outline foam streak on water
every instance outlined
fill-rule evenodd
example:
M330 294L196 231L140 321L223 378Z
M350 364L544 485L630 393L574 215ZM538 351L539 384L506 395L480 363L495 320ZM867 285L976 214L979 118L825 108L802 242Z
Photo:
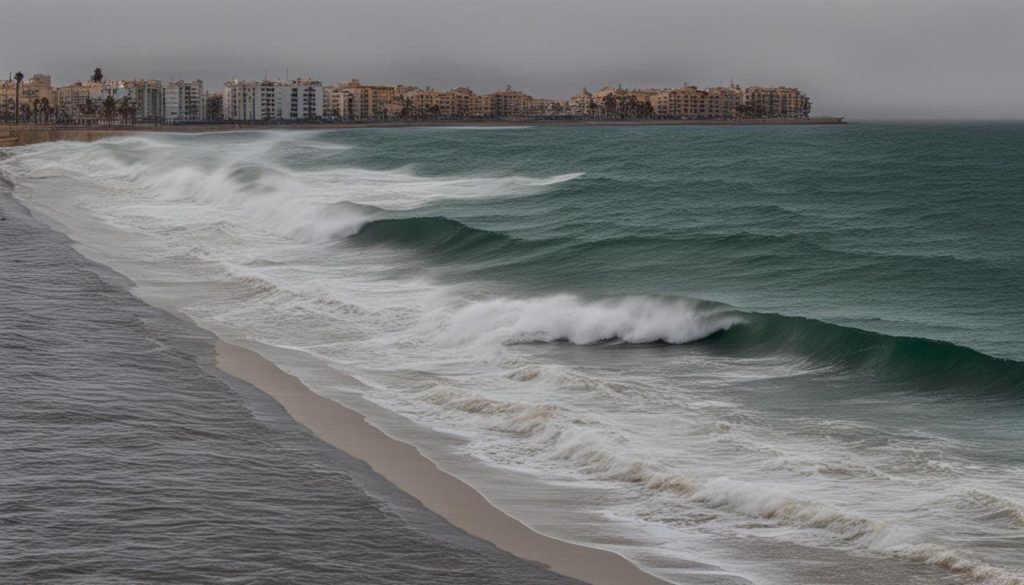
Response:
M386 585L408 583L413 574L417 583L570 583L451 527L375 475L368 467L324 445L295 423L268 397L214 369L210 335L140 302L124 289L124 279L79 257L66 239L36 221L0 191L0 469L0 583L106 584L359 583Z
M179 309L217 333L267 344L271 357L323 394L342 401L356 393L379 407L376 420L390 432L416 441L429 455L525 521L556 536L609 545L679 583L1024 583L1023 498L1024 342L1012 326L1021 324L1019 226L1004 223L1016 169L998 157L966 162L925 130L882 126L859 128L751 128L527 129L520 132L362 131L129 137L92 144L50 144L24 149L1 165L16 181L16 196L61 224L93 256L133 278L144 298ZM978 198L953 217L941 213L965 200L959 181L973 184ZM893 132L919 145L905 151L891 149ZM680 560L706 562L721 569L678 570ZM970 127L945 130L950 139L975 140ZM994 135L1009 144L1024 141L1019 128ZM962 170L933 183L945 160Z

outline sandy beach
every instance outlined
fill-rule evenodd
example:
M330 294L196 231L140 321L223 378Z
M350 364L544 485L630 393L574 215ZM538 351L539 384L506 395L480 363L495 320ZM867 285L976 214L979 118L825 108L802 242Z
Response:
M495 507L475 489L439 468L412 445L396 440L368 422L361 414L313 392L301 382L255 352L219 339L215 344L218 368L262 390L279 402L294 419L323 441L364 462L395 486L416 498L427 508L440 515L459 528L521 558L539 563L560 574L595 585L664 585L668 583L643 571L616 553L578 545L540 534Z
M360 413L313 392L299 380L256 352L217 338L214 345L217 367L224 372L262 391L279 403L292 418L323 442L365 463L386 480L458 528L522 559L537 563L556 573L594 585L663 585L669 583L644 571L622 556L614 552L576 544L541 534L495 506L473 487L441 469L414 446L394 438L372 424ZM100 131L64 136L47 132L31 138L44 142L55 140L90 141L110 135ZM199 326L194 320L172 307L142 299L190 324Z

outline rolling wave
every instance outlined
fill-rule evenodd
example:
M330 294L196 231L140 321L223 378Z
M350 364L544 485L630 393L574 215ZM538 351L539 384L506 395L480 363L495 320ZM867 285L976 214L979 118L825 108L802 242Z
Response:
M716 303L683 298L636 296L589 300L565 294L521 299L503 298L476 301L453 312L439 338L445 344L512 344L562 341L584 346L604 342L690 344L716 354L742 358L782 357L795 360L817 368L825 368L834 375L856 374L889 383L884 387L902 390L954 391L987 396L1024 396L1024 363L993 357L953 343L920 338L893 336L806 318L741 311Z
M789 356L840 372L855 372L901 384L905 389L958 389L984 394L1024 395L1024 362L994 357L951 342L914 337L894 336L802 317L740 311L712 303L678 298L634 297L587 302L566 294L547 298L490 300L464 309L454 318L461 329L476 330L467 323L474 321L480 324L479 334L503 336L505 341L568 341L582 345L618 339L630 343L687 343L700 340L712 351L742 357ZM398 246L455 258L473 256L476 260L502 251L520 255L553 244L553 240L533 241L471 227L443 216L377 219L364 224L353 240L362 243ZM722 238L717 241L749 247L753 235L741 234Z
M349 241L356 244L397 246L456 259L481 260L497 254L527 261L533 251L578 254L586 247L630 247L631 243L678 245L678 237L665 240L641 234L606 241L570 242L554 238L531 240L470 226L445 216L414 216L415 202L521 190L531 193L578 178L581 173L544 177L442 178L416 177L404 172L337 169L330 179L263 160L265 151L287 144L280 136L262 137L229 156L204 152L201 157L173 149L173 138L141 137L67 147L46 145L37 148L62 155L36 162L40 172L83 171L135 185L164 205L196 203L228 211L264 230L286 237L310 242ZM592 300L558 296L523 300L495 299L466 307L452 318L462 335L476 331L474 321L489 324L478 332L509 341L568 341L585 345L614 339L631 343L688 343L700 340L708 350L741 357L789 356L842 372L855 372L900 383L905 388L969 390L980 394L1020 394L1024 386L1024 363L996 358L954 343L911 337L899 337L793 316L744 312L714 304L678 298L638 297ZM754 251L766 248L805 249L810 243L795 234L763 235L741 231L730 234L690 234L688 242L704 248L728 247ZM378 189L389 207L369 204ZM346 195L370 189L362 195L339 199L338 189ZM357 183L346 188L346 179Z
M1024 363L990 356L972 349L949 342L921 338L894 336L805 318L770 314L754 314L745 319L742 324L706 340L717 350L736 355L757 357L782 353L796 356L816 364L831 366L843 372L854 372L899 383L907 389L949 390L965 390L980 394L1024 395Z
M500 233L470 227L456 220L443 217L412 217L410 218L383 218L368 222L362 226L355 238L359 243L374 244L386 244L412 248L422 251L442 252L457 255L461 253L483 254L496 248L512 246L526 242Z

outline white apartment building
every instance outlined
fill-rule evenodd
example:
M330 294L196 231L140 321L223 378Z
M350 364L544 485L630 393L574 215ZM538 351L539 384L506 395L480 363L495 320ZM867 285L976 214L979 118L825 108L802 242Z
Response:
M136 110L136 119L145 122L155 122L164 120L165 95L163 82L156 80L133 80L123 82L119 84L129 90L129 97L134 103Z
M202 80L190 81L181 80L164 83L164 118L166 122L174 123L179 122L199 122L207 119L206 104L206 98Z
M304 79L297 79L289 82L271 81L245 81L235 80L225 83L223 102L224 120L247 121L261 121L276 120L291 121L322 118L324 114L324 88L319 81Z

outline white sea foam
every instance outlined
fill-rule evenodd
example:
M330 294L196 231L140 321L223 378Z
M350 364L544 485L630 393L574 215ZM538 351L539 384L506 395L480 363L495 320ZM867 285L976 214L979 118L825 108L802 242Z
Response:
M652 544L712 536L726 544L707 545L724 564L748 536L816 548L937 567L985 584L1022 585L1016 570L946 541L948 532L966 526L980 534L998 536L1023 525L1020 503L987 486L985 474L966 472L953 444L911 433L881 436L873 426L844 420L840 401L834 413L813 411L814 424L772 410L778 381L810 372L782 358L741 359L701 354L702 346L637 348L630 344L689 344L744 323L740 313L694 301L643 295L592 299L567 294L514 297L499 288L475 284L457 287L435 283L410 253L335 244L379 216L457 200L517 197L545 192L582 177L582 172L537 178L524 175L425 176L408 167L389 170L360 169L339 163L317 170L287 164L281 156L306 153L343 161L350 147L316 134L268 133L213 137L131 137L100 144L49 144L30 148L0 164L30 189L20 192L31 204L58 211L80 238L103 250L103 258L151 290L182 283L177 307L212 329L300 352L351 374L367 384L366 397L425 425L461 436L479 462L511 468L545 481L611 490L574 503L583 509L638 518L637 533L658 527ZM322 392L335 383L329 373L295 370ZM596 527L566 525L564 537L585 540ZM687 555L690 549L661 546L665 554ZM113 231L95 231L86 221L109 224ZM678 518L701 518L699 530ZM855 555L850 563L874 562Z
M652 297L634 297L586 302L571 294L528 299L496 299L472 303L459 309L449 317L439 337L441 343L458 344L485 342L505 344L558 341L562 340L581 345L616 339L631 343L646 343L659 341L676 344L694 341L729 328L742 321L740 317L699 309L693 302L681 300L664 300Z
M972 582L990 585L1024 585L1024 571L1004 569L978 558L970 553L944 546L932 544L917 544L894 548L893 552L899 556L930 564L963 576L967 578Z
M1024 528L1024 502L1004 496L1000 496L977 489L970 489L963 494L963 498L973 507L977 507L982 514L1003 521L1016 528Z
M346 201L381 207L394 210L407 210L419 208L431 203L447 200L467 200L526 196L540 193L550 187L583 177L583 173L570 173L546 177L504 176L430 177L416 175L409 168L385 171L352 168L339 171L312 172L304 174L304 180L319 190L332 193Z

